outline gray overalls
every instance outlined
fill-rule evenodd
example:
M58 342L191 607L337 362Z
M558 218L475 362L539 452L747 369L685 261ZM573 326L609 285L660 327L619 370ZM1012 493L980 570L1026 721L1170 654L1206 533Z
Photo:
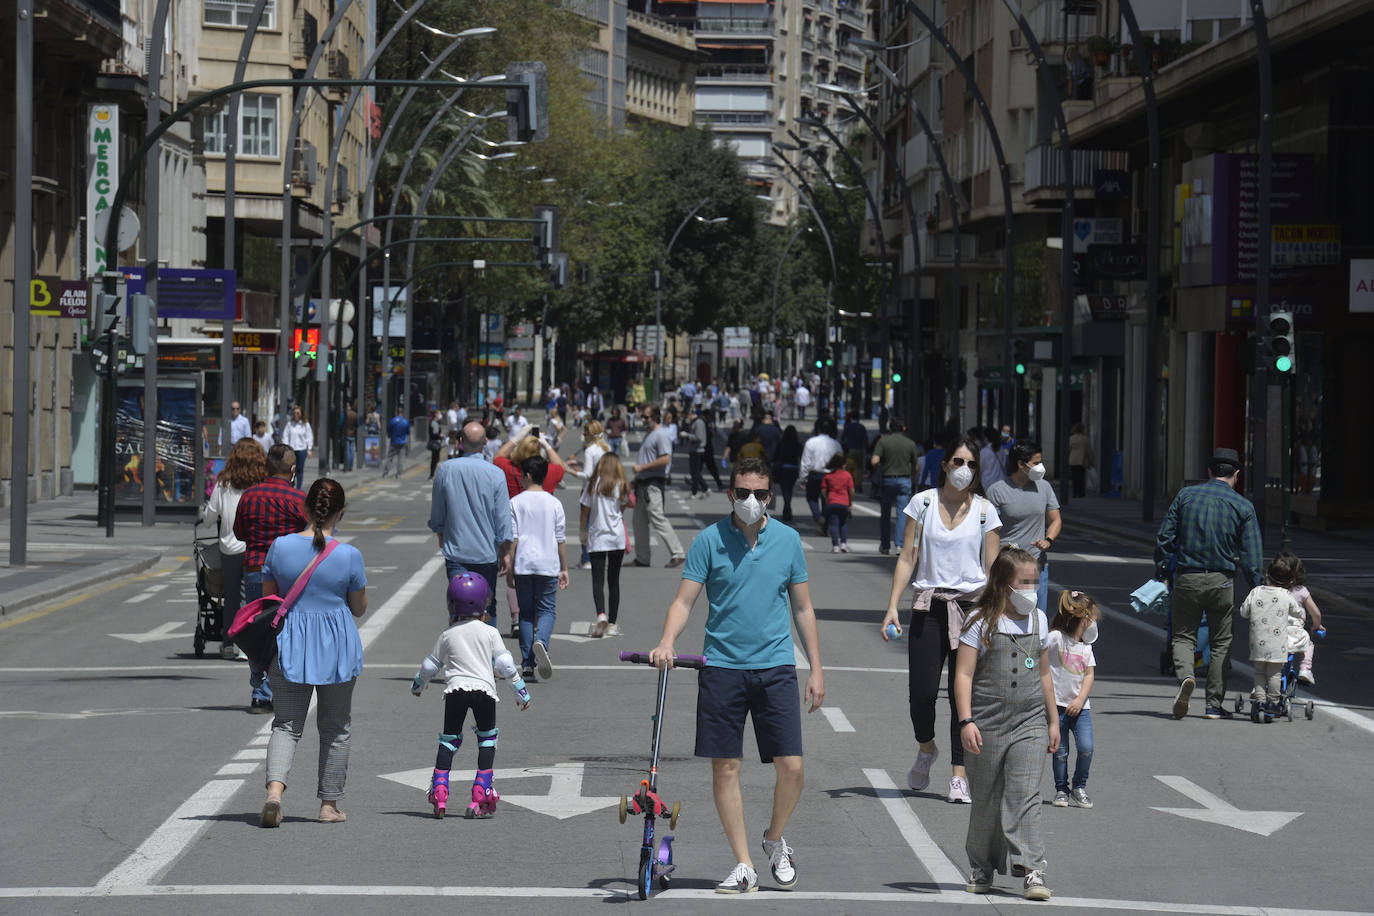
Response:
M971 712L983 739L981 753L965 755L972 804L965 850L973 871L1008 873L1008 861L1030 870L1045 871L1046 865L1040 825L1041 785L1047 758L1048 736L1045 701L1039 670L1043 640L1039 625L1040 613L1033 612L1033 632L1017 637L1001 633L983 634L986 650L976 664L972 681Z

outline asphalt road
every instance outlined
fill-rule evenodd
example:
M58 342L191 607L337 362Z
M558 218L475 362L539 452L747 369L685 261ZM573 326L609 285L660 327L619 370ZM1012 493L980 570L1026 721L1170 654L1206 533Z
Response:
M1331 639L1319 647L1316 719L1266 725L1202 719L1200 693L1186 721L1169 717L1174 682L1159 675L1160 622L1131 615L1123 598L1150 570L1139 550L1073 534L1071 511L1051 568L1052 581L1091 591L1109 610L1098 646L1092 810L1043 808L1053 902L1027 905L1007 878L986 898L963 892L967 808L945 803L947 745L929 792L913 793L903 785L914 751L906 704L906 643L883 643L877 625L890 583L891 560L876 555L876 503L864 500L850 529L855 553L840 556L803 524L828 690L825 709L805 718L807 787L788 831L800 876L795 892L777 892L765 873L762 892L745 901L711 893L733 864L711 802L709 765L691 757L695 690L691 671L671 675L660 778L662 796L683 805L673 850L678 867L671 889L640 904L633 890L642 825L617 823L617 804L646 775L655 680L651 668L617 663L616 652L654 646L678 575L659 546L652 569L624 569L620 639L583 637L592 618L589 573L576 571L559 600L554 679L533 686L534 706L522 713L502 695L496 786L506 796L492 820L433 819L424 796L442 715L439 688L413 699L408 682L444 623L442 566L426 527L430 490L417 467L403 481L372 482L352 492L345 531L368 562L371 610L361 622L367 660L355 694L346 825L315 824L312 785L318 743L308 729L299 749L279 831L257 828L269 718L246 715L246 665L192 656L190 635L196 605L188 550L97 596L0 630L0 766L0 912L7 913L317 913L472 912L591 913L613 904L686 913L740 906L787 913L889 913L1035 905L1057 910L1214 913L1353 912L1369 909L1367 768L1374 732L1369 706L1369 621L1330 614ZM765 827L773 782L747 736L744 789L750 835ZM680 489L669 510L683 540L727 511L724 495L689 502ZM470 737L454 760L459 799L477 754ZM698 651L705 613L698 606L678 651ZM1242 627L1230 694L1249 689ZM571 515L576 491L559 493Z

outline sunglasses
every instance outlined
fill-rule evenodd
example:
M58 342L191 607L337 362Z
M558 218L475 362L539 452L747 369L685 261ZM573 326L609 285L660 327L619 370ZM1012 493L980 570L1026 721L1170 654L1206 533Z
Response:
M950 463L953 467L960 467L966 465L972 470L976 470L978 467L978 461L971 459L967 460L960 457L953 457L949 459Z
M735 487L733 492L737 500L743 500L748 498L751 494L760 502L766 502L772 497L772 489L762 489L752 490L747 488Z

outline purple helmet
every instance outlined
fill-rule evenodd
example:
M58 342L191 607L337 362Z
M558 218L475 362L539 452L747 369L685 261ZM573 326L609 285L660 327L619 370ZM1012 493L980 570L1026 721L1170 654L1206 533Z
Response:
M447 589L447 604L450 617L454 619L462 617L480 617L485 613L491 594L491 590L485 578L469 572L462 572L452 578Z

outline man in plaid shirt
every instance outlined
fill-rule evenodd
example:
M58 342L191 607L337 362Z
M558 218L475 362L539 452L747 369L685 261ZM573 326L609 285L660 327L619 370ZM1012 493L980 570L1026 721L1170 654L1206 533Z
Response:
M266 461L269 476L266 480L247 489L239 501L234 522L234 535L245 543L243 583L243 604L262 597L262 565L272 542L280 536L301 531L308 526L303 492L292 485L296 467L296 453L285 444L276 444L269 449ZM264 714L273 712L272 693L265 672L250 667L250 683L252 690L250 712Z
M1175 496L1158 533L1155 553L1156 579L1172 581L1172 655L1176 674L1182 680L1172 708L1175 719L1185 718L1195 683L1192 671L1199 626L1205 614L1209 631L1211 655L1207 679L1205 716L1209 719L1231 718L1231 713L1224 709L1225 679L1232 637L1233 581L1238 570L1244 569L1252 586L1263 584L1263 544L1253 504L1236 491L1241 457L1234 449L1217 448L1208 463L1209 480L1183 489Z

